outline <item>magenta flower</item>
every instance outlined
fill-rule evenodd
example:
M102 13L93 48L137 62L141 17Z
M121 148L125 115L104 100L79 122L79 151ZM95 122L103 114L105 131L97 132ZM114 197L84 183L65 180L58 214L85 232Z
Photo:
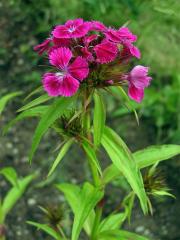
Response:
M84 58L89 62L93 62L94 60L93 54L89 51L88 47L84 47L80 49L83 57Z
M57 38L67 38L65 39L72 38L79 38L85 36L89 30L91 26L91 23L89 22L84 22L83 19L76 19L74 20L69 20L64 24L66 25L60 25L56 26L54 30L52 31L52 35Z
M51 51L49 54L49 60L51 64L52 65L56 67L59 71L55 73L48 73L44 74L42 82L45 90L48 94L50 96L64 96L68 97L74 95L77 91L79 87L80 82L84 80L87 76L89 72L89 70L87 62L84 58L80 57L77 57L71 64L70 61L72 57L72 53L70 49L65 47L61 47Z
M98 35L94 34L88 36L86 36L83 38L83 42L84 48L83 46L80 50L82 54L83 57L89 62L90 62L94 61L94 57L92 51L93 50L91 46L91 43L98 38Z
M126 47L128 49L132 56L133 56L139 59L141 55L139 49L132 44L134 42L137 40L137 36L132 34L128 28L127 27L123 27L118 30L111 29L111 28L106 31L105 34L108 40L109 40L115 43L120 43Z
M106 40L103 41L103 42L95 46L94 49L95 52L97 57L97 62L98 62L102 64L112 62L116 58L118 51L117 45L113 43Z
M52 40L52 41L54 44L54 46L59 47L69 47L71 43L70 39L62 38L57 38L53 37Z
M34 47L34 51L38 52L39 55L41 55L50 48L51 38L46 38L48 39L45 39L42 43L37 45Z
M125 76L125 79L128 80L129 84L128 94L130 97L132 99L138 102L141 102L144 96L144 88L148 87L152 78L148 76L147 77L148 71L148 67L144 67L144 66L139 65L135 67L134 67L129 74L130 75Z

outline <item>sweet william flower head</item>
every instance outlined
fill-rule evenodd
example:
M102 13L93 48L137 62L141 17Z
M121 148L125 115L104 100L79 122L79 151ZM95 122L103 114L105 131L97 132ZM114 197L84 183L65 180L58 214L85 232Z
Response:
M129 62L133 57L140 58L140 51L134 44L138 38L126 27L121 27L118 29L111 28L98 21L85 21L82 19L76 19L74 20L69 20L63 25L59 25L54 28L49 38L39 45L35 46L34 50L40 54L44 53L48 55L49 63L52 69L52 70L44 74L42 79L43 87L48 94L55 97L62 96L69 97L75 94L80 88L80 93L83 94L84 89L88 89L89 92L96 88L101 88L105 89L111 86L121 86L128 83L129 89L128 93L131 98L139 103L143 99L144 89L149 85L151 78L147 76L148 71L148 67L136 66L129 74L127 71Z

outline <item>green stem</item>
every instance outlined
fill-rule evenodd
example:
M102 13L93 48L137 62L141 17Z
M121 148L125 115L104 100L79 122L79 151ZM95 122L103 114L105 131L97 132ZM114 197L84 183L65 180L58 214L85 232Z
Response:
M57 225L57 228L60 233L62 236L64 240L68 240L67 239L64 232L61 227L62 226ZM0 238L0 240L1 240L1 239Z
M92 143L92 137L90 131L91 125L90 116L91 112L90 111L89 98L89 94L88 90L87 90L84 97L83 107L84 109L84 119L83 126L85 129L86 135L88 140ZM95 240L96 238L97 233L98 229L102 214L102 207L98 205L97 206L95 212L95 219L93 225L92 232L90 238L91 240ZM94 166L90 160L89 159L89 163L91 170L92 175L94 183L94 184L96 187L100 186L101 182L101 180L98 171L95 166Z
M5 240L6 236L5 238L6 229L4 224L2 223L0 223L0 240Z
M86 136L90 143L91 141L92 143L92 139L90 131L91 124L90 117L90 111L89 98L90 94L87 89L83 101L84 114L83 123L83 127L85 131ZM89 163L91 170L92 175L94 183L95 186L99 186L100 184L100 180L99 175L97 170L91 162L90 160Z
M102 214L102 207L98 206L97 205L95 218L92 231L91 236L91 240L95 240L96 238L96 236L98 229Z

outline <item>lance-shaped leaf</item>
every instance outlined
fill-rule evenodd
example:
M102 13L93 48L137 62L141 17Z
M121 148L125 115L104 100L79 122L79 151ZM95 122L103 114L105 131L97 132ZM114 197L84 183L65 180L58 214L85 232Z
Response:
M176 145L170 144L169 145L151 146L148 147L144 149L138 151L133 154L133 155L138 166L140 168L148 167L149 166L157 163L161 161L166 160L180 154L180 145Z
M104 131L106 117L106 113L104 103L101 95L99 94L95 91L94 96L94 115L93 124L94 130L93 134L94 138L94 144L97 148L100 145L102 136Z
M23 93L19 91L17 92L10 93L0 98L0 114L1 114L5 107L8 102L13 98L22 94Z
M89 183L85 183L82 189L75 185L69 184L59 184L57 185L58 189L62 191L64 193L67 200L74 214L74 218L72 234L72 240L77 240L81 231L82 228L84 227L87 233L89 234L91 230L93 225L94 215L94 211L93 209L103 196L103 191L100 189L93 186Z
M72 240L77 240L79 237L80 232L88 216L93 209L103 196L103 192L98 188L93 187L91 184L87 183L85 183L82 189L81 194L81 205L79 205L79 207L78 211L76 211L74 218L72 233Z
M55 169L63 158L64 156L67 152L71 146L74 141L74 139L72 138L70 139L64 144L59 152L58 156L56 158L48 174L48 177L53 173Z
M71 184L65 183L61 183L63 184L56 184L56 186L60 191L64 193L66 199L72 210L74 214L78 211L79 205L80 203L78 202L82 199L80 198L81 188L79 186Z
M52 124L66 111L68 106L73 102L74 98L72 97L70 98L59 98L53 102L53 103L43 115L36 129L33 137L31 149L29 157L30 163L36 150L40 142L42 137L47 131Z
M44 90L42 86L41 86L37 88L31 92L25 97L24 101L28 100L29 98L38 93L42 92L43 94Z
M30 183L35 177L35 175L31 175L27 176L22 179L18 179L18 181L17 186L15 186L11 189L10 190L5 197L3 201L2 208L3 214L5 217L8 213L16 203L21 197Z
M6 125L3 129L3 134L4 134L15 124L19 121L20 121L26 118L32 117L36 117L41 116L47 111L48 107L49 106L37 106L39 107L35 107L22 112L23 113L21 113L15 118Z
M57 240L63 240L63 239L57 231L56 231L52 228L46 224L42 224L31 221L27 221L27 223L31 225L36 227L36 228L41 230L45 232L52 237Z
M113 164L109 165L103 172L103 176L102 181L103 179L103 184L105 184L105 185L110 182L114 179L122 174L120 170Z
M0 172L0 174L2 174L13 186L17 186L17 182L18 180L16 171L11 167L7 167L3 168Z
M53 98L47 95L48 94L44 94L39 97L35 99L28 103L24 106L19 109L18 112L24 111L31 108L43 103L48 101L49 100Z
M120 230L108 230L110 231L105 231L99 234L98 239L99 240L118 240L116 239L123 240L147 240L149 239L143 236L141 236L137 234L126 231Z
M56 186L59 190L63 192L67 201L71 208L75 216L76 212L78 212L79 208L79 205L81 205L81 189L79 186L71 184L67 184L65 183L63 184L57 184ZM87 235L90 235L92 229L95 216L94 210L92 210L86 220L83 225L84 230L86 231Z
M179 154L180 154L180 146L178 145L168 144L170 145L151 146L133 153L133 156L138 167L140 169L151 166L152 165L162 161L167 160ZM113 164L112 164L106 168L103 173L103 183L106 184L110 182L117 177L121 175L121 173L119 169Z
M82 146L84 150L92 164L96 167L96 168L99 172L101 176L102 174L102 172L101 167L98 160L96 156L95 150L93 148L86 139L83 139Z
M124 213L120 213L112 214L105 218L100 224L98 230L99 233L105 231L110 230L119 229L121 225L125 220L127 216L127 214L125 211Z
M104 134L102 140L102 144L114 164L123 174L126 178L132 188L137 195L139 199L144 213L147 213L147 197L145 191L141 174L137 166L133 157L128 148L121 138L111 129L107 127L106 127L104 131Z

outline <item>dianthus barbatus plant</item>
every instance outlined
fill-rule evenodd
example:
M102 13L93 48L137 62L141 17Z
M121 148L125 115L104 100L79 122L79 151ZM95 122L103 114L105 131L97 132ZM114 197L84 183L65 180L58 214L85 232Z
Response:
M142 210L146 214L152 208L149 195L168 195L167 188L157 182L151 186L150 174L145 176L146 188L144 184L141 169L153 165L153 173L155 173L158 162L174 156L180 152L179 146L173 145L151 146L145 149L132 153L119 135L106 125L106 110L104 98L109 94L120 99L128 108L136 113L131 104L130 98L138 102L142 101L144 94L144 89L149 86L151 79L148 75L148 67L137 65L132 70L128 71L132 58L140 58L140 52L135 45L137 38L128 28L123 26L118 29L107 27L102 23L97 21L85 21L81 19L69 20L63 25L56 26L45 41L34 48L40 55L44 54L48 70L42 77L43 88L41 87L32 92L26 99L46 91L42 95L28 103L19 110L20 114L7 126L6 130L14 123L27 117L38 116L40 120L34 134L30 156L31 161L43 136L50 128L57 132L61 138L59 145L59 152L49 171L48 176L52 174L65 155L73 144L79 145L83 150L87 158L92 176L92 180L87 181L80 186L73 184L63 183L57 184L57 189L64 193L66 199L70 206L74 216L71 237L67 237L68 232L65 225L58 223L54 225L44 225L34 222L28 222L45 231L55 239L64 239L78 240L83 229L90 240L135 239L148 239L121 229L125 220L130 218L132 208L134 204L135 196L139 199ZM112 206L113 211L108 216L104 216L104 210L106 206L105 190L107 185L119 177L124 178L130 186L127 196L121 201L121 208ZM105 150L111 161L110 165L102 170L100 148ZM68 161L73 161L72 156ZM125 93L128 87L128 94Z

